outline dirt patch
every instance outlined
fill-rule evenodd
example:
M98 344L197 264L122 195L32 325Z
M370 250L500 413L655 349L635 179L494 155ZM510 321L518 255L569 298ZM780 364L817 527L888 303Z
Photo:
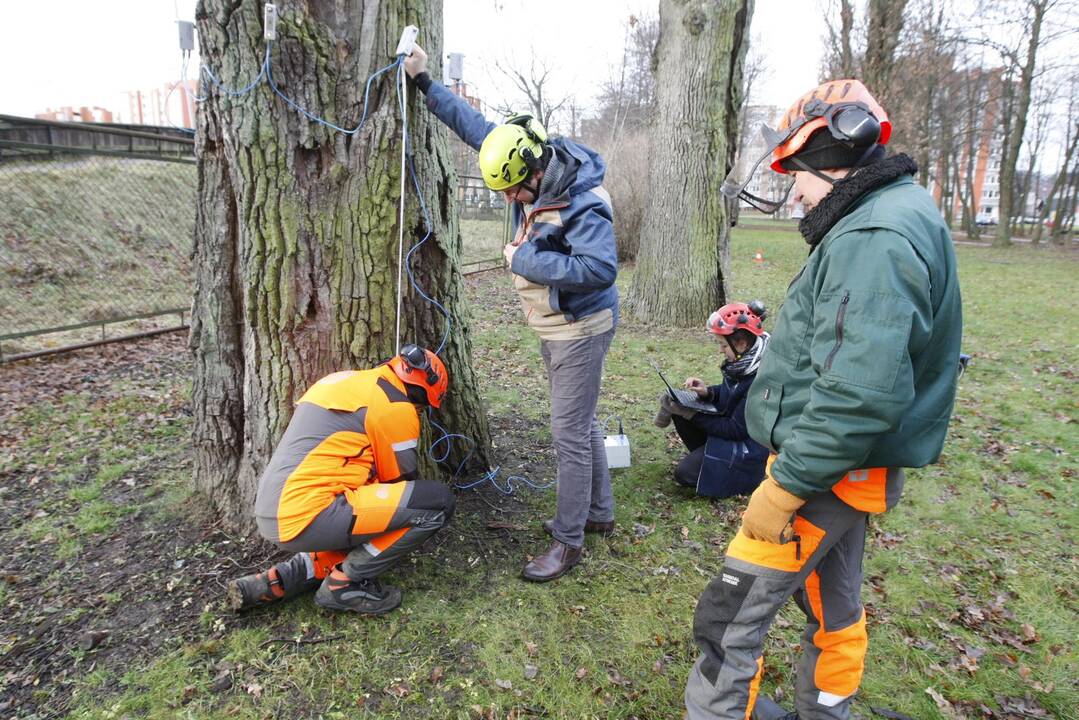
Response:
M73 690L95 672L112 679L173 649L218 638L234 628L267 623L265 611L237 617L223 610L224 585L229 578L255 571L285 556L264 543L232 537L196 502L169 502L170 487L182 496L190 475L188 386L191 367L184 334L179 333L0 366L0 513L0 716L47 718L60 716L70 708ZM489 584L494 569L524 564L525 549L516 544L528 522L532 492L504 495L489 485L458 493L459 513L441 545L444 561L468 571L469 582L455 589L463 598ZM536 444L536 422L520 418L498 418L491 424L496 447L515 449L502 459L513 472L537 479L552 476L553 452ZM152 402L154 411L142 412L119 432L77 418L81 409L93 410L114 399ZM43 432L32 414L42 407L65 408L54 433L69 452L59 456L26 448L26 434ZM75 515L93 502L109 512L107 529L86 536ZM131 458L123 473L102 474L118 453ZM425 584L404 566L398 576L415 587ZM162 456L162 438L179 439ZM155 453L141 451L157 442Z

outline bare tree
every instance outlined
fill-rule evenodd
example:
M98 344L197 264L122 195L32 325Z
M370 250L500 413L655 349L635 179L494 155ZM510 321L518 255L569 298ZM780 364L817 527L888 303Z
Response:
M1037 187L1039 161L1045 145L1053 119L1053 105L1057 88L1050 83L1043 82L1035 90L1032 102L1034 122L1028 129L1028 136L1023 143L1027 150L1028 162L1025 171L1017 173L1017 182L1015 187L1014 202L1018 205L1017 212L1013 214L1011 231L1012 235L1017 232L1021 223L1021 216L1026 217L1028 200L1031 189Z
M1033 87L1038 69L1039 53L1052 42L1076 31L1075 26L1065 21L1072 5L1062 0L1001 0L985 3L983 15L987 19L979 37L971 40L998 53L1003 71L1001 102L1001 128L999 221L993 243L999 247L1011 245L1010 233L1018 160L1026 131ZM1057 8L1065 11L1064 24L1051 20L1047 25L1046 20ZM1010 41L996 38L1010 34Z
M1070 215L1074 214L1075 198L1071 190L1076 181L1075 167L1079 158L1079 79L1073 77L1070 83L1070 94L1065 116L1062 158L1052 186L1044 199L1031 242L1037 244L1040 240L1045 223L1052 211L1053 215L1051 238L1054 242L1060 242Z
M547 128L551 128L553 115L572 100L572 95L563 95L555 93L552 89L552 68L545 59L538 57L534 49L530 51L527 71L517 69L517 66L495 61L495 67L511 84L520 97L526 101L527 111ZM506 104L498 105L498 110L507 116L521 112L522 108Z
M827 40L824 44L827 53L823 60L822 79L850 78L859 76L860 53L856 53L853 41L855 28L855 9L852 0L829 0L825 15L827 34Z

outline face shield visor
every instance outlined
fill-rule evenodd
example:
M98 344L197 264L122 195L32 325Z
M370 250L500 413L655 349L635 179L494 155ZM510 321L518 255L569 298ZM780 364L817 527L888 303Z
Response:
M771 168L771 157L776 149L790 138L798 128L783 134L778 133L766 124L761 124L760 129L766 149L754 163L750 164L752 157L739 157L721 187L721 193L731 201L737 201L754 208L766 214L773 214L783 207L794 183L793 179L790 175L777 172Z

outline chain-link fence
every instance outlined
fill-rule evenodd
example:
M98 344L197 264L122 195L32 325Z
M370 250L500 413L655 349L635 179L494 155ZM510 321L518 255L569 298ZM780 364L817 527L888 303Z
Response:
M191 258L197 178L189 140L133 130L122 131L29 121L24 126L0 115L0 361L174 329L186 324L192 293ZM502 267L502 247L508 240L509 220L502 194L490 192L479 177L461 177L458 195L463 240L462 269L467 273Z
M480 176L459 176L458 201L462 239L462 269L465 274L501 267L504 263L502 252L505 244L509 242L510 224L508 209L502 194L489 190Z
M0 361L62 348L94 344L104 339L148 333L184 325L190 304L190 255L193 233L196 172L190 139L162 130L161 134L130 129L42 122L0 117L0 341Z

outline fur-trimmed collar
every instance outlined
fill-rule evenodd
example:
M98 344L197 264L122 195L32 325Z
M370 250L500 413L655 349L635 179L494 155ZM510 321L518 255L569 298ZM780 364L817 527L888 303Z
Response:
M852 175L836 181L831 191L808 213L800 220L799 229L812 251L832 227L847 214L856 202L867 193L880 187L903 175L913 175L918 172L917 163L906 154L897 154L861 169Z

